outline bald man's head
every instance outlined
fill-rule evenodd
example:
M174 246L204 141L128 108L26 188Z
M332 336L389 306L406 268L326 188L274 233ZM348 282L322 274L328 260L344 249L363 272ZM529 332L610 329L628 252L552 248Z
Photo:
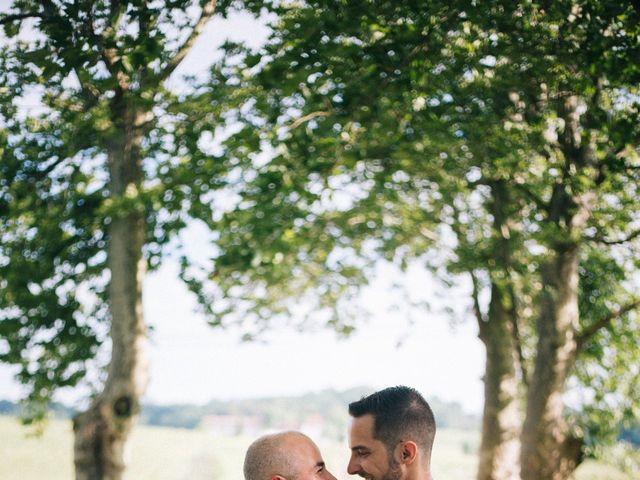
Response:
M264 436L259 438L250 445L245 456L244 467L244 474L245 480L269 480L283 478L288 480L323 479L336 480L326 469L323 460L315 443L305 435L299 432L288 431Z
M293 475L293 467L288 446L293 436L300 435L293 432L284 432L261 437L252 443L248 449L245 457L244 466L244 472L245 480L270 480L272 476L277 474L288 477Z

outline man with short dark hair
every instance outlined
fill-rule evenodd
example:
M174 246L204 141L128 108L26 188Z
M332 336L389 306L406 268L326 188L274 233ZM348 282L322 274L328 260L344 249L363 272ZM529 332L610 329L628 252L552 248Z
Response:
M287 431L263 436L254 441L247 450L243 467L245 480L337 480L327 469L317 446L310 438L299 432Z
M352 417L349 429L349 445L351 455L347 470L350 475L357 474L370 480L433 480L430 469L431 454L436 428L433 412L423 396L417 390L403 386L396 386L379 391L349 405L349 413Z

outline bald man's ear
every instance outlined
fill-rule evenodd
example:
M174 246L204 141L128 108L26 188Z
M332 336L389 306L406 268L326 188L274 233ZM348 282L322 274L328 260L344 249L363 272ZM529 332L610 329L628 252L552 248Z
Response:
M272 475L270 480L287 480L286 478L280 475Z
M405 441L400 443L398 447L399 462L403 464L408 465L414 462L417 456L418 449L416 443L412 441Z

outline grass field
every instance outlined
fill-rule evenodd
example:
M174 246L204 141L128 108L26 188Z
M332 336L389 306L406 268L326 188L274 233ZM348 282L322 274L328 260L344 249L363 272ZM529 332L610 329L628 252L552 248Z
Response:
M253 438L245 437L217 437L205 431L139 426L134 431L129 446L127 480L242 480L242 463L245 450ZM72 439L71 423L64 421L51 421L41 437L26 436L28 430L21 426L14 417L0 417L0 480L69 480L73 478ZM435 478L447 480L473 480L477 461L474 453L478 444L478 437L476 433L448 430L438 432L433 455L433 473ZM349 477L345 471L348 454L346 444L329 441L318 441L329 468L339 480L360 477ZM624 474L612 467L588 461L578 469L577 480L632 480L632 476Z

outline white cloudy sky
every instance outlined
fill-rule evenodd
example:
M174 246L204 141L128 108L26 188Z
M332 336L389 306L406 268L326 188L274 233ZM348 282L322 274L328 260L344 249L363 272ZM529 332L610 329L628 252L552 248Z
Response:
M202 319L191 313L193 306L181 285L172 279L168 269L149 278L145 312L155 328L153 336L152 375L148 398L157 402L206 401L212 398L225 398L302 393L327 388L345 389L352 386L367 385L378 387L400 384L414 386L426 395L460 402L468 411L479 412L482 405L482 388L483 352L473 322L469 320L453 329L445 316L435 313L416 314L412 325L404 312L388 312L388 307L393 301L387 287L389 278L382 278L365 293L364 303L375 313L350 339L338 339L334 333L321 329L304 334L280 330L267 335L265 343L240 343L238 331L219 331L205 325ZM412 277L428 289L433 287L426 276L414 271ZM393 275L389 269L380 269L382 277Z
M404 312L388 313L387 308L393 301L387 288L392 274L388 269L380 269L380 278L365 295L364 301L375 314L349 339L339 339L332 332L320 330L303 334L290 331L271 332L264 343L240 343L238 330L221 331L210 328L202 318L195 314L193 300L176 278L174 265L170 264L148 277L145 286L145 315L153 329L151 380L145 400L160 403L203 403L214 398L222 399L303 393L328 388L342 389L363 385L378 387L400 384L412 385L426 395L459 402L468 412L480 412L482 405L482 388L481 377L484 366L483 350L472 318L453 330L446 317L437 313L418 313L412 325ZM266 29L245 17L235 16L231 20L210 22L197 46L195 54L189 56L179 73L192 73L206 67L216 46L225 38L248 39L255 45L264 40ZM18 399L21 388L11 379L15 369L0 364L0 398ZM416 290L434 293L437 289L425 274L417 270L408 280ZM457 292L439 302L461 304L467 300ZM68 401L77 400L78 395L68 392L60 397ZM0 0L0 7L6 7L7 1Z

